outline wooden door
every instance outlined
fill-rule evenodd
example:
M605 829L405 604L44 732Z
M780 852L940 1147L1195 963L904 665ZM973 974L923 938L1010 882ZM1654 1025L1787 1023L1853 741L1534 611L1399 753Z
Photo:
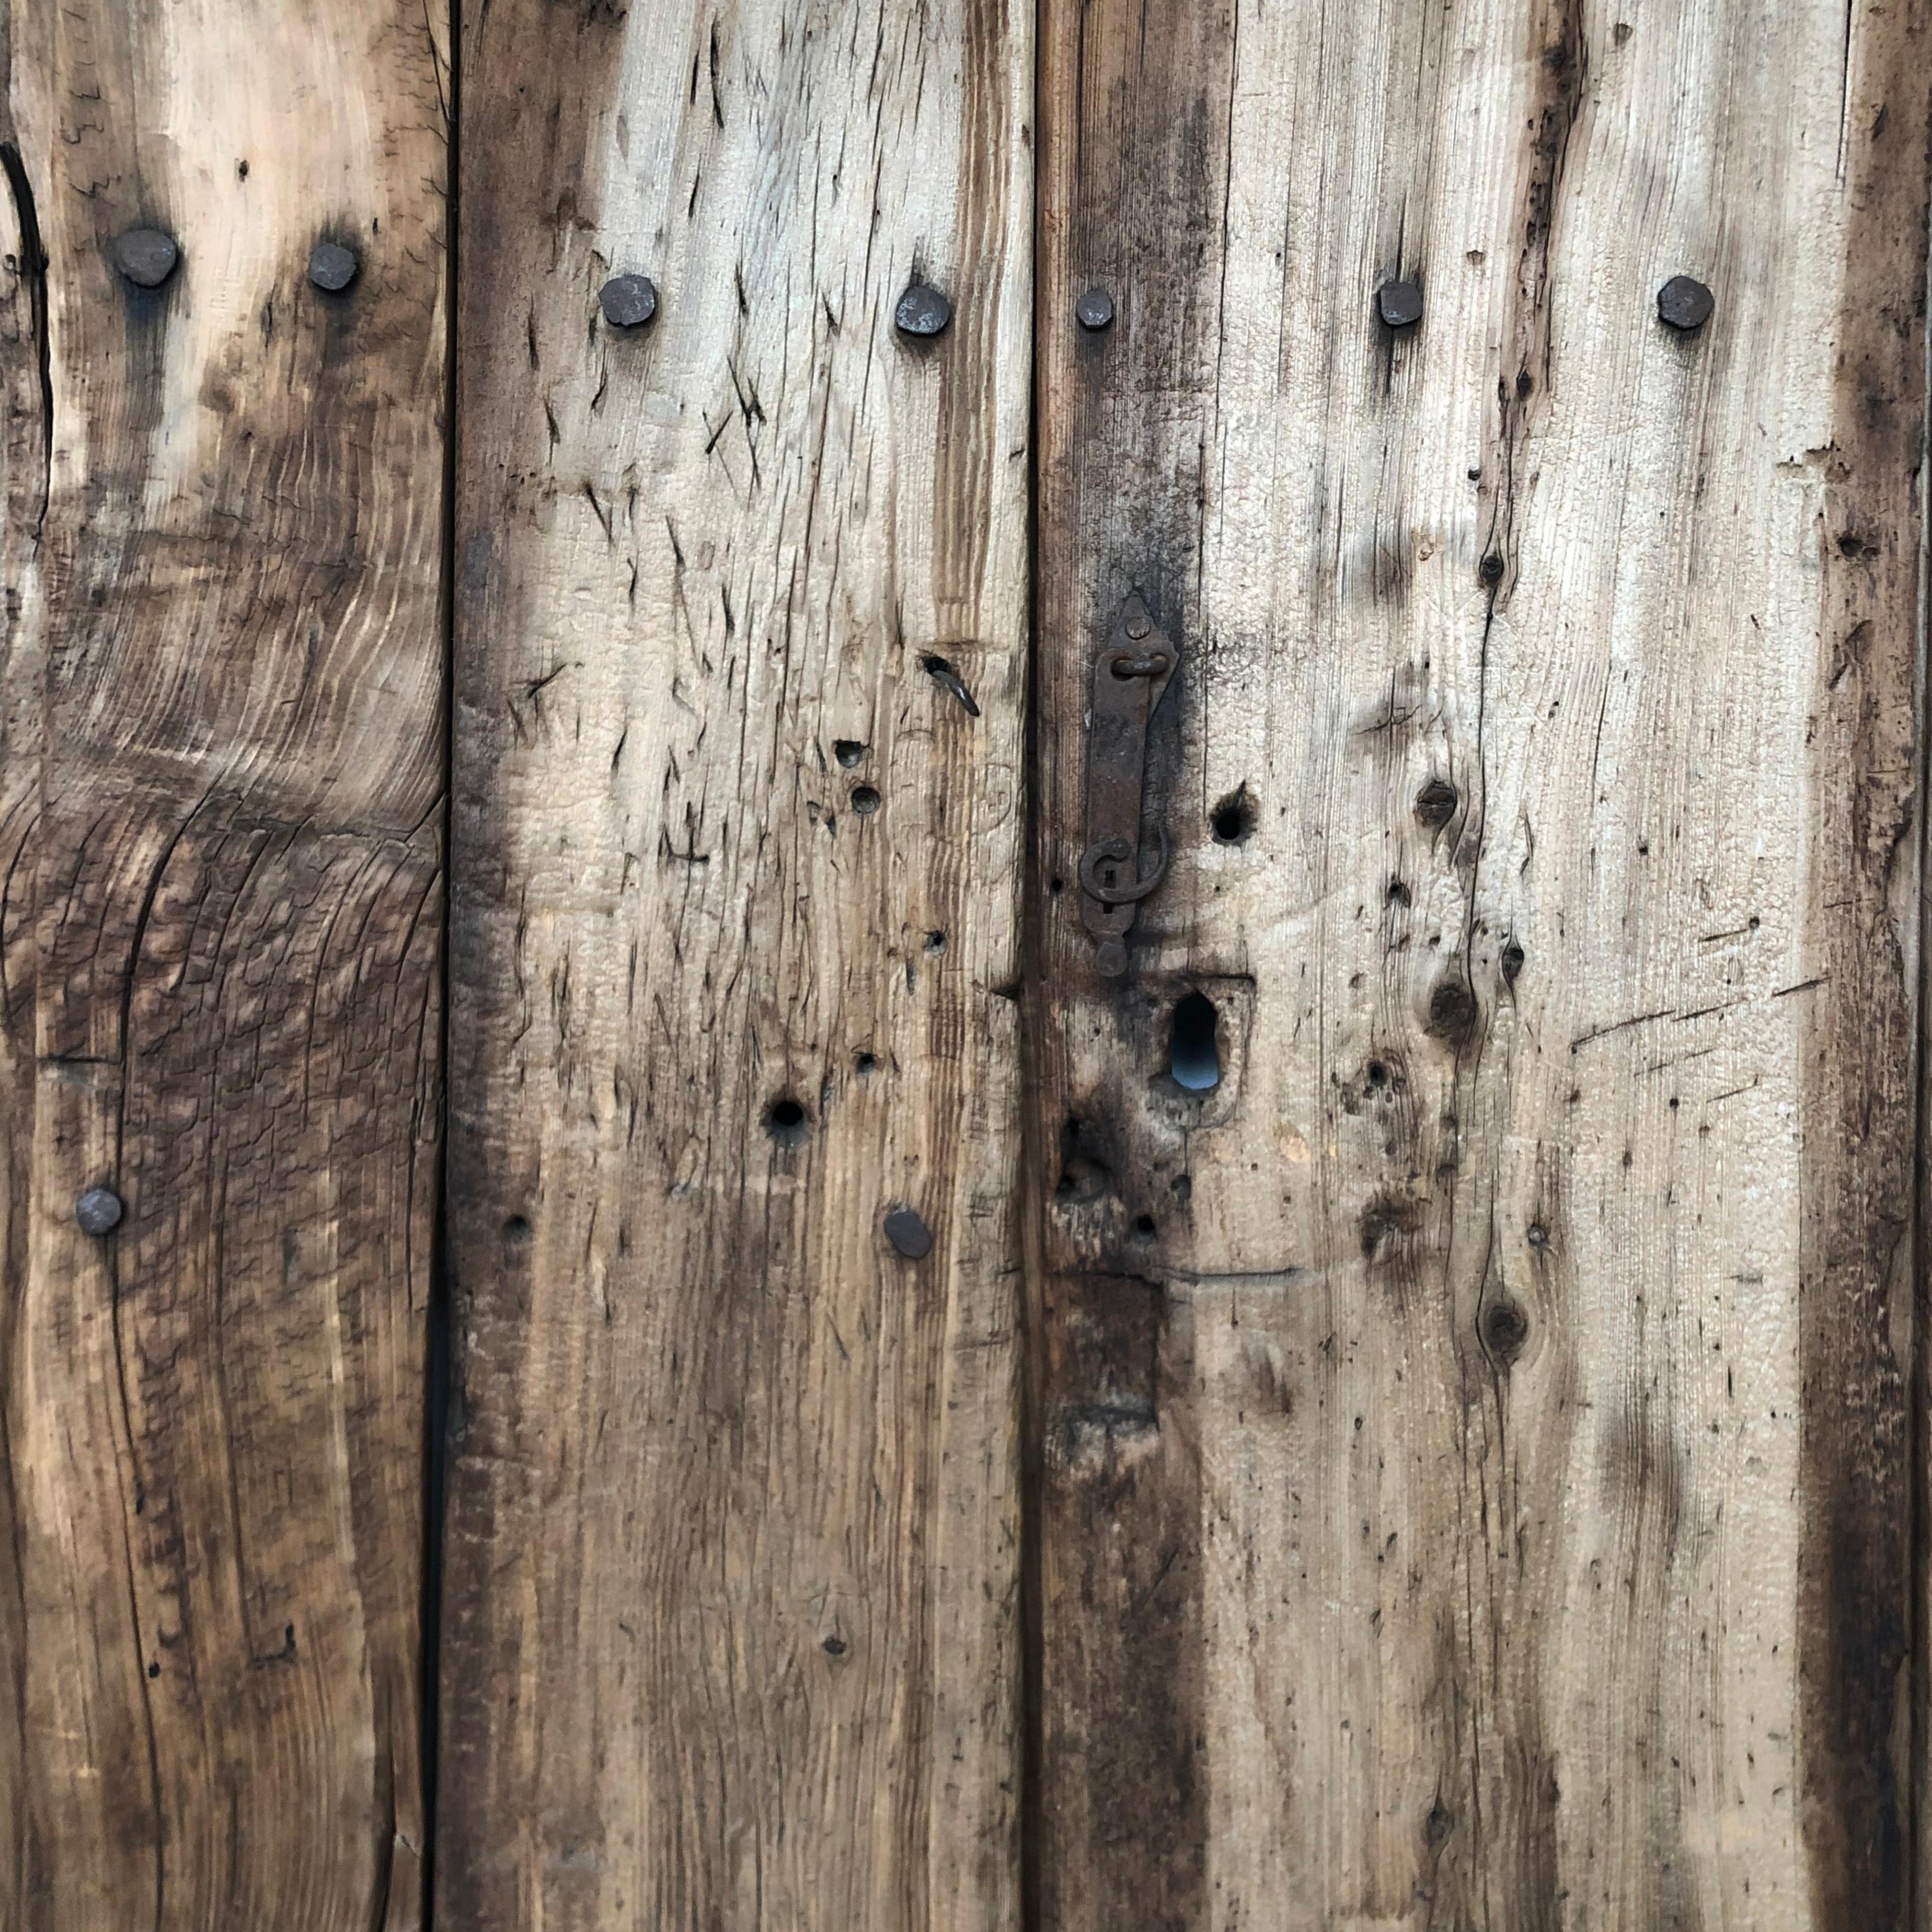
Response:
M1296 0L680 4L14 2L0 137L6 626L0 674L1 1544L0 1927L58 1932L453 1927L483 1932L1340 1932L1926 1926L1921 1156L1929 9L1924 1L1319 6Z

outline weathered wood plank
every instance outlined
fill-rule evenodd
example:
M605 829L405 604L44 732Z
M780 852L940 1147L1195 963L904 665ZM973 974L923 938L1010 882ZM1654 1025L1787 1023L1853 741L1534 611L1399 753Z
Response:
M424 1830L418 1716L424 1350L436 1173L441 909L443 67L434 15L376 0L312 9L278 0L234 16L80 0L12 10L10 88L4 891L6 1320L1 1492L14 1558L0 1613L0 1796L8 1832L0 1922L46 1932L232 1925L401 1928L420 1924ZM179 263L152 289L116 271L116 238L145 226L175 238ZM310 284L310 251L326 236L360 252L360 277L338 295ZM76 1226L76 1197L97 1184L116 1190L125 1216L104 1239Z
M1040 388L1041 1145L1054 1154L1043 1236L1042 1921L1050 1927L1672 1926L1904 1925L1910 1334L1926 221L1926 9L1703 4L1601 14L1562 6L1140 8L1049 0L1042 16ZM1130 981L1099 980L1076 908L1087 679L1106 620L1137 589L1183 650L1154 733L1152 800L1176 847L1169 880L1141 910ZM1196 988L1218 1007L1222 1082L1203 1095L1168 1077L1170 1015ZM1680 271L1712 284L1716 314L1694 336L1660 326L1656 290ZM1397 334L1373 313L1380 283L1418 280L1424 320ZM1071 304L1094 282L1114 293L1113 330L1083 338Z
M1016 970L1029 453L1030 20L992 0L856 10L496 4L469 17L463 71L452 1136L454 1386L444 1661L439 1909L462 1926L972 1928L1011 1924L1017 1884ZM951 328L922 345L896 334L895 303L916 277L951 298ZM656 318L626 332L599 316L599 286L620 273L652 278ZM930 1226L930 1255L902 1257L881 1224L902 1203Z

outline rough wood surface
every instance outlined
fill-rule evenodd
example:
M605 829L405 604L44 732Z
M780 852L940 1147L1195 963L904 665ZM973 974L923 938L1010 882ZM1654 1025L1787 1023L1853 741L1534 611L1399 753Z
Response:
M981 1928L1011 1924L1016 1885L1017 907L1022 837L1031 206L1030 16L989 0L823 12L766 4L626 9L499 0L468 19L463 58L451 1166L454 1354L438 1906L460 1926ZM924 344L897 336L894 304L916 277L950 297L951 328ZM622 272L655 280L656 320L623 333L599 316L599 286ZM931 1228L930 1255L902 1257L881 1226L904 1204Z
M1039 986L1043 1226L1041 1921L1048 1928L1881 1927L1907 1924L1911 1342L1929 18L1924 6L1694 4L1668 10L1493 4L1389 9L1047 0L1041 38ZM1139 915L1132 979L1100 981L1076 912L1086 680L1107 619L1134 589L1181 645L1182 667L1155 727L1150 804L1175 845L1173 872ZM1222 1082L1202 1095L1168 1077L1172 1008L1197 988L1217 1006ZM1678 272L1712 286L1715 316L1694 337L1660 326L1655 292ZM1372 304L1393 276L1422 284L1420 327L1393 334ZM1096 282L1119 307L1111 332L1082 335L1071 304Z
M0 1324L0 1531L12 1556L0 1593L0 1924L43 1932L418 1925L424 1841L418 1714L423 1352L436 1175L442 694L440 607L445 57L422 11L382 0L271 1L238 11L78 0L13 8L6 146L4 660L0 856L6 1300ZM181 262L159 289L137 289L110 266L109 244L141 224L174 236ZM326 236L360 250L354 287L326 298L307 280L310 250ZM118 1190L126 1218L104 1240L76 1226L76 1196L100 1182Z

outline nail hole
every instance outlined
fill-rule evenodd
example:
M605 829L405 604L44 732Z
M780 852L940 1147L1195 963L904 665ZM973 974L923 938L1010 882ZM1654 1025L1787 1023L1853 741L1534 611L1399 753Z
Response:
M527 1243L532 1238L532 1226L526 1217L520 1214L513 1214L506 1219L502 1226L502 1234L506 1242L520 1246Z
M1136 1234L1144 1238L1152 1238L1156 1232L1156 1224L1152 1216L1144 1214L1136 1217L1134 1226Z
M822 1648L826 1654L834 1658L840 1657L845 1654L848 1646L844 1641L836 1636L828 1636L823 1640Z
M854 788L850 795L850 802L855 812L861 815L871 815L879 809L881 801L879 792L870 785L862 785Z
M842 767L850 769L855 767L862 760L867 747L860 741L842 739L835 741L834 748L836 760Z
M1388 1080L1388 1070L1385 1064L1378 1060L1372 1060L1368 1063L1366 1071L1368 1084L1373 1088L1380 1088L1386 1085Z
M1492 586L1499 582L1504 574L1505 562L1499 554L1492 552L1481 560L1479 574L1483 584Z
M855 1072L862 1077L869 1076L877 1070L879 1063L877 1056L869 1052L861 1052L856 1058L854 1063Z
M1412 904L1412 894L1406 883L1399 878L1392 878L1387 889L1386 898L1389 904L1406 908Z
M1208 1091L1216 1088L1222 1076L1217 1044L1217 1016L1214 1004L1203 994L1196 992L1180 1000L1174 1010L1171 1044L1170 1072L1177 1084L1190 1091Z
M1211 833L1216 842L1228 845L1244 843L1254 830L1258 815L1254 801L1244 783L1214 806L1210 819Z
M782 1096L772 1102L766 1115L766 1126L773 1138L783 1145L795 1145L804 1141L809 1132L808 1118L802 1104L791 1096Z
M1500 963L1502 976L1507 984L1513 985L1519 975L1525 961L1524 950L1520 943L1513 938L1505 943L1500 956Z
M938 954L944 952L946 949L947 938L944 931L934 930L928 932L926 936L925 950L929 954Z
M147 1675L150 1679L158 1678L160 1673L160 1668L158 1662L151 1662L147 1667Z

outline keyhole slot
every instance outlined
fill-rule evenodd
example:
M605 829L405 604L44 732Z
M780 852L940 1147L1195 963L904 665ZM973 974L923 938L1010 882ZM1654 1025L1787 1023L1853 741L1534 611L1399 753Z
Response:
M1172 1018L1170 1053L1170 1072L1177 1085L1190 1092L1207 1092L1217 1087L1222 1076L1218 1047L1218 1016L1214 1004L1198 991L1187 995L1174 1006Z

